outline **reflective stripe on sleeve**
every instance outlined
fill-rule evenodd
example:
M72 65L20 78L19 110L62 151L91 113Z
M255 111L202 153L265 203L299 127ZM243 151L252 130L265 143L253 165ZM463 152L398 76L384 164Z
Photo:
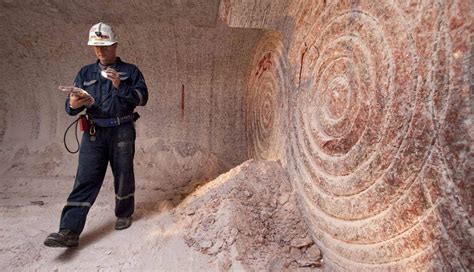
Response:
M88 202L67 202L66 206L78 206L91 207L91 204Z
M133 196L134 196L134 193L131 193L131 194L121 197L117 195L116 196L117 200L124 200Z
M140 107L143 103L143 95L136 89L134 89L137 94L138 94L139 98L139 105Z

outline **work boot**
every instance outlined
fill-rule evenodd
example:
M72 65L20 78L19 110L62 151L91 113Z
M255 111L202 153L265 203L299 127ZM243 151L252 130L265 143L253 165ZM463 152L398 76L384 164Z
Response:
M118 230L122 230L127 228L131 226L132 222L132 217L130 216L131 217L117 218L117 220L115 225L115 229Z
M79 235L73 231L69 229L62 229L57 233L52 233L48 236L44 242L44 245L50 247L78 247Z

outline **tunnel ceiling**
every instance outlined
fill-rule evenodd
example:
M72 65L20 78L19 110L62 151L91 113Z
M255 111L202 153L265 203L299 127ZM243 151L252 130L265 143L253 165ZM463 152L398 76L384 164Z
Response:
M14 14L18 15L27 22L32 22L35 18L30 18L26 20L25 14L34 14L62 19L63 23L90 24L102 19L106 20L113 25L129 23L143 23L148 22L178 24L182 22L186 22L192 25L202 27L213 27L217 24L217 19L219 4L219 0L203 0L193 1L189 0L175 1L164 0L158 1L141 1L137 0L133 1L120 0L116 1L65 1L49 0L37 1L33 0L19 1L3 0L1 4L3 11L1 16L6 17Z
M144 121L138 123L139 140L146 143L137 149L137 159L147 158L139 173L163 158L163 150L178 141L181 154L198 151L206 158L213 157L228 168L250 158L280 161L289 174L307 224L323 254L327 269L370 270L468 270L473 268L472 185L472 118L470 97L472 88L472 3L466 0L298 1L243 0L185 1L5 1L1 3L0 20L3 26L0 32L5 39L0 54L6 65L2 65L0 137L2 142L2 171L7 170L27 157L42 156L47 153L61 161L68 157L57 144L68 121L62 111L64 100L51 90L65 81L72 80L79 67L94 60L85 43L88 27L99 20L111 23L119 32L121 56L141 68L152 91L148 107L140 109ZM25 81L25 73L33 79Z

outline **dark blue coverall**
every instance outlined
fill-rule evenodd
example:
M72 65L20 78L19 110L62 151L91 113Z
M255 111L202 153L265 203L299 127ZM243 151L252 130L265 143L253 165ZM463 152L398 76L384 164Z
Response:
M133 120L113 127L101 127L96 125L95 140L88 132L84 132L81 143L78 168L73 189L62 212L60 225L60 229L70 229L80 234L83 230L89 210L95 201L103 182L109 161L113 173L116 200L115 213L116 217L130 217L134 211L134 199L135 183L133 165L136 133ZM98 62L85 66L80 70L73 84L87 91L95 100L94 104L86 109L87 114L93 118L107 119L132 115L136 106L143 106L147 103L148 97L147 87L142 74L135 65L126 63L117 58L117 62L109 67L118 71L121 81L118 90L112 85L112 81L100 76L101 68ZM66 112L70 115L76 115L85 109L85 106L77 109L69 108L69 97L66 101Z

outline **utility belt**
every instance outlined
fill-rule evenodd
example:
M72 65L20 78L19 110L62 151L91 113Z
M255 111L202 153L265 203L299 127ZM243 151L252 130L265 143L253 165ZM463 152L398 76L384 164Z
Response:
M114 127L119 126L122 124L127 123L131 121L136 121L140 116L136 111L132 114L120 117L112 118L107 118L103 119L99 118L93 118L86 114L81 115L79 121L81 131L84 131L89 133L91 141L95 141L96 137L95 138L96 130L95 126L102 127Z
M74 122L69 125L64 134L63 140L65 147L67 151L73 154L79 152L80 146L77 134L77 126L79 123L80 131L88 132L90 136L90 141L96 141L96 135L95 137L96 131L95 126L104 127L114 127L119 126L122 124L127 123L131 121L136 121L141 117L136 111L135 113L120 117L103 119L97 118L93 118L87 114L83 114L78 117ZM76 141L78 146L77 150L71 151L68 147L66 143L66 137L69 130L74 124L76 125L75 134Z
M81 115L80 118L80 130L83 131L88 131L90 132L92 127L96 126L103 127L113 127L120 126L120 125L131 121L135 121L140 118L140 115L136 112L133 113L125 116L112 118L93 118L90 116L86 114Z

